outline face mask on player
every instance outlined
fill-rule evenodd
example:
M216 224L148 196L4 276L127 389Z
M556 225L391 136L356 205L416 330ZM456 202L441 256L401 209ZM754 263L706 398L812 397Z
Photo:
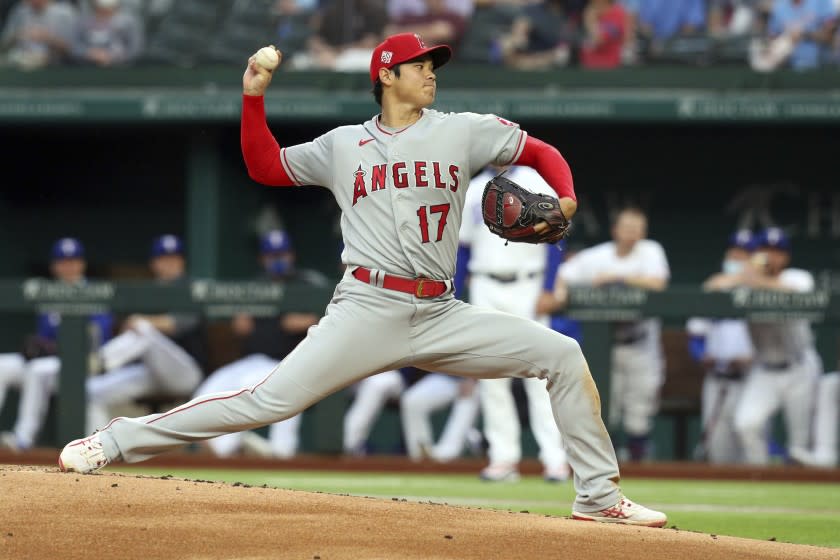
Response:
M722 271L726 274L735 275L733 274L738 274L743 271L744 265L743 261L733 260L724 260L722 266Z

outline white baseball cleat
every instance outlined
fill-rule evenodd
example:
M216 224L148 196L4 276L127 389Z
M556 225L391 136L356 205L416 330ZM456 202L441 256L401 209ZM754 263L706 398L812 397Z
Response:
M579 520L653 527L663 527L667 522L667 516L663 513L649 509L641 505L632 502L622 495L621 498L617 504L611 507L598 512L586 513L572 512L572 519Z
M58 460L58 464L61 471L66 472L89 473L93 472L102 468L110 462L104 453L101 438L97 432L90 437L74 440L67 444L61 452Z

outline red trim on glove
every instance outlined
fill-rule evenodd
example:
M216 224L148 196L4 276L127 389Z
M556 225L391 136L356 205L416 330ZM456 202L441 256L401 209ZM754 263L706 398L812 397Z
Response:
M571 171L567 162L556 148L532 136L528 135L520 157L513 163L529 166L535 169L552 188L560 198L567 198L576 199Z
M246 166L250 177L260 183L272 186L292 186L296 184L289 176L280 161L280 149L279 145L267 126L263 97L243 95L242 104L241 127L241 147Z

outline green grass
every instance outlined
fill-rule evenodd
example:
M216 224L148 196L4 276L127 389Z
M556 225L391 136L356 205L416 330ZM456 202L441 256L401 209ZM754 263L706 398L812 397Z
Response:
M669 526L675 525L681 529L709 533L823 546L840 547L840 485L834 484L676 480L660 481L635 479L622 481L622 488L629 497L646 505L664 510L669 516ZM117 471L156 475L169 474L179 477L261 485L266 484L274 487L387 498L400 497L460 505L568 516L574 494L571 484L548 485L538 477L525 477L517 484L491 484L482 482L472 475L350 473L336 472L191 470L123 467Z

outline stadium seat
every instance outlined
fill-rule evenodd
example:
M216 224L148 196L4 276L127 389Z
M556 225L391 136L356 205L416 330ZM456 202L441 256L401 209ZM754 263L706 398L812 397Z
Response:
M207 49L200 57L204 60L218 62L242 62L259 48L268 44L274 44L287 55L294 53L303 47L311 33L309 22L311 14L307 13L278 16L273 10L273 2L269 0L234 0L230 12Z
M723 39L716 42L713 48L714 58L716 64L738 65L745 66L749 63L749 48L752 38L747 36Z
M706 65L710 63L712 56L712 42L707 36L685 36L672 38L663 44L661 49L650 53L649 62L656 63L693 65Z
M499 56L496 52L498 39L508 31L513 20L518 14L518 8L507 6L489 6L485 7L477 7L470 21L470 26L465 35L457 54L458 61L472 63L500 63Z
M199 0L180 0L174 3L170 11L163 16L154 32L150 34L142 61L155 63L166 62L187 66L194 64L199 55L207 48L208 37L212 37L219 23L229 11L230 3L223 1L210 3Z

